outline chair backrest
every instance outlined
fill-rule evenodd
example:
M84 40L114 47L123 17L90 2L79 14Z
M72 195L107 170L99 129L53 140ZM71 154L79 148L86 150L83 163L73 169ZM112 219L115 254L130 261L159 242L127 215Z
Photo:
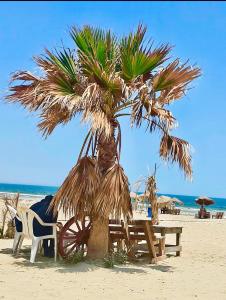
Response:
M30 238L28 227L27 216L27 208L25 207L20 207L18 210L18 215L22 223L23 233L25 237Z
M43 222L39 216L32 210L28 208L23 207L18 210L18 214L21 220L23 227L23 233L27 238L31 238L34 236L33 225L33 220L36 219L42 226Z
M32 210L31 209L27 209L27 221L29 233L30 237L34 236L33 225L33 220L36 219L40 225L43 225L44 223L40 217Z

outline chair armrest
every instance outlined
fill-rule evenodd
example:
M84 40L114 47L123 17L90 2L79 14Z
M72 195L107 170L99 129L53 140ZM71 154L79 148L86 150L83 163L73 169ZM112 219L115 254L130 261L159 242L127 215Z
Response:
M44 222L40 224L43 226L49 227L47 226L56 227L57 225L57 223L44 223Z

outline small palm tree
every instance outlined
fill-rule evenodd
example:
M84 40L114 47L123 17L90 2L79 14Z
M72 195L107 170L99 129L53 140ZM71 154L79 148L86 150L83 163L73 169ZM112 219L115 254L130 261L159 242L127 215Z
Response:
M148 175L146 179L145 180L145 194L146 194L150 204L151 204L152 214L152 223L154 224L158 224L159 222L158 209L157 196L157 192L156 175L157 167L155 163L154 171L152 175Z
M62 208L65 214L72 213L80 219L87 215L92 218L92 225L88 247L88 256L93 257L102 257L107 253L108 245L108 219L110 214L118 218L122 216L130 218L132 214L129 191L128 180L120 164L121 139L120 118L129 116L132 126L140 127L143 122L151 133L157 130L162 134L159 153L162 158L171 162L177 162L189 178L192 174L188 142L173 136L169 133L176 126L176 120L168 109L170 103L183 97L190 82L201 74L199 68L180 63L179 59L169 61L169 55L171 48L168 44L153 48L153 43L144 41L146 28L139 24L135 33L131 33L126 37L118 38L110 32L86 26L82 29L72 28L70 34L76 48L72 49L63 48L59 51L53 51L45 50L45 55L33 58L42 71L41 75L35 75L27 71L19 71L12 76L13 84L10 88L11 92L7 97L8 102L18 102L30 111L37 111L41 119L38 127L46 138L58 124L65 124L72 120L75 116L79 115L82 121L91 125L86 137L76 164L70 172L55 196L52 204L57 209ZM18 80L24 83L18 84Z

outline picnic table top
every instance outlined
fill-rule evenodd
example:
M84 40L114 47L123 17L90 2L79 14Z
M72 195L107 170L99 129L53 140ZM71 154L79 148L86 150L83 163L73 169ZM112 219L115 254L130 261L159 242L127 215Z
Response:
M183 226L182 228L182 226L172 225L164 225L160 224L162 225L153 225L154 232L159 233L161 233L163 231L166 233L181 233L182 231Z

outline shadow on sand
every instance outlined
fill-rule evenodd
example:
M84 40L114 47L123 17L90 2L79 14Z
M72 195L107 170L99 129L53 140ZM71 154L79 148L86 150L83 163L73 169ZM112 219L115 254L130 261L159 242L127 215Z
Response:
M73 273L88 272L93 271L99 269L105 269L103 265L103 260L91 261L86 260L86 261L75 264L66 263L61 259L56 262L53 261L53 259L44 257L38 254L36 262L32 265L29 261L30 257L30 246L25 246L16 257L12 255L12 249L10 248L1 249L0 254L11 255L15 260L13 264L22 267L38 269L55 269L56 272L63 273ZM139 274L143 274L147 273L151 270L154 270L162 272L173 272L173 268L165 263L167 261L162 261L161 263L154 265L148 264L148 261L144 261L138 262L129 263L121 265L115 265L114 268L109 269L109 271L118 273Z

